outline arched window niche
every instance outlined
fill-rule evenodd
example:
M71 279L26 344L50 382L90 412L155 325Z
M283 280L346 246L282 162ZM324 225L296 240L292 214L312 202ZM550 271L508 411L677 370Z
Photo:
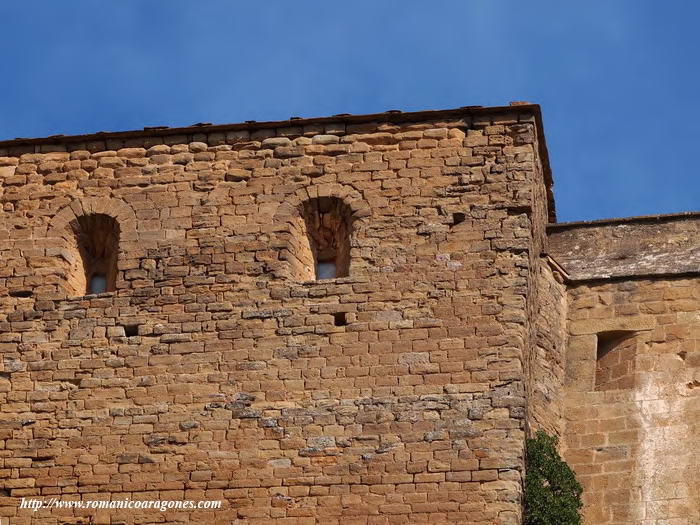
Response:
M350 270L350 240L353 220L351 208L337 197L328 196L309 199L300 205L299 213L292 221L288 259L293 279L302 282L317 281L349 276Z
M68 257L71 267L68 277L67 290L70 296L78 297L90 294L99 294L116 290L117 266L120 231L119 223L107 214L95 213L80 216L71 221L68 226L69 230L69 238Z

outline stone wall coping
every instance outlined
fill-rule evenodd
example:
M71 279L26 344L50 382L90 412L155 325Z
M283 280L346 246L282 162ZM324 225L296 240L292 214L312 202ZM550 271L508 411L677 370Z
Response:
M668 222L682 220L700 220L700 211L687 211L668 214L647 215L639 216L599 219L587 221L576 221L556 223L549 223L547 226L547 232L579 228L597 227L611 225L633 223L649 223Z

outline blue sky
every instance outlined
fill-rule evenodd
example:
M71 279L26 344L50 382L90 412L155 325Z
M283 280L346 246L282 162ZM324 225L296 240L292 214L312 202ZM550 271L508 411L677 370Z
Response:
M2 52L0 91L0 139L132 129L156 125L182 126L201 121L220 123L353 113L450 108L466 105L503 105L514 99L541 103L554 177L559 221L700 210L700 180L694 154L700 140L700 33L697 28L700 4L675 0L591 0L579 3L550 0L435 0L428 2L390 0L237 2L233 0L27 0L0 3L0 48Z

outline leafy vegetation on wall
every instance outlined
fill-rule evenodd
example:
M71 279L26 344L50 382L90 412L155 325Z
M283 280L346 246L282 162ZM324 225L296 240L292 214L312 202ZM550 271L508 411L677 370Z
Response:
M557 449L558 439L539 429L533 438L526 440L526 475L524 485L524 498L525 512L524 525L581 525L580 510L582 506L581 496L583 489L576 479L574 472L560 456Z

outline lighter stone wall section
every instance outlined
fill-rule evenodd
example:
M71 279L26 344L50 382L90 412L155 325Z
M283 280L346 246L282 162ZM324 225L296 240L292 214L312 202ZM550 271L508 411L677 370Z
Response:
M570 335L567 354L565 457L574 467L584 487L586 525L671 523L679 525L695 525L700 514L700 482L695 474L700 466L699 384L700 370L697 323L700 316L700 286L696 279L666 279L578 285L569 289ZM623 388L595 392L595 368L596 334L600 330L634 330L634 381Z

